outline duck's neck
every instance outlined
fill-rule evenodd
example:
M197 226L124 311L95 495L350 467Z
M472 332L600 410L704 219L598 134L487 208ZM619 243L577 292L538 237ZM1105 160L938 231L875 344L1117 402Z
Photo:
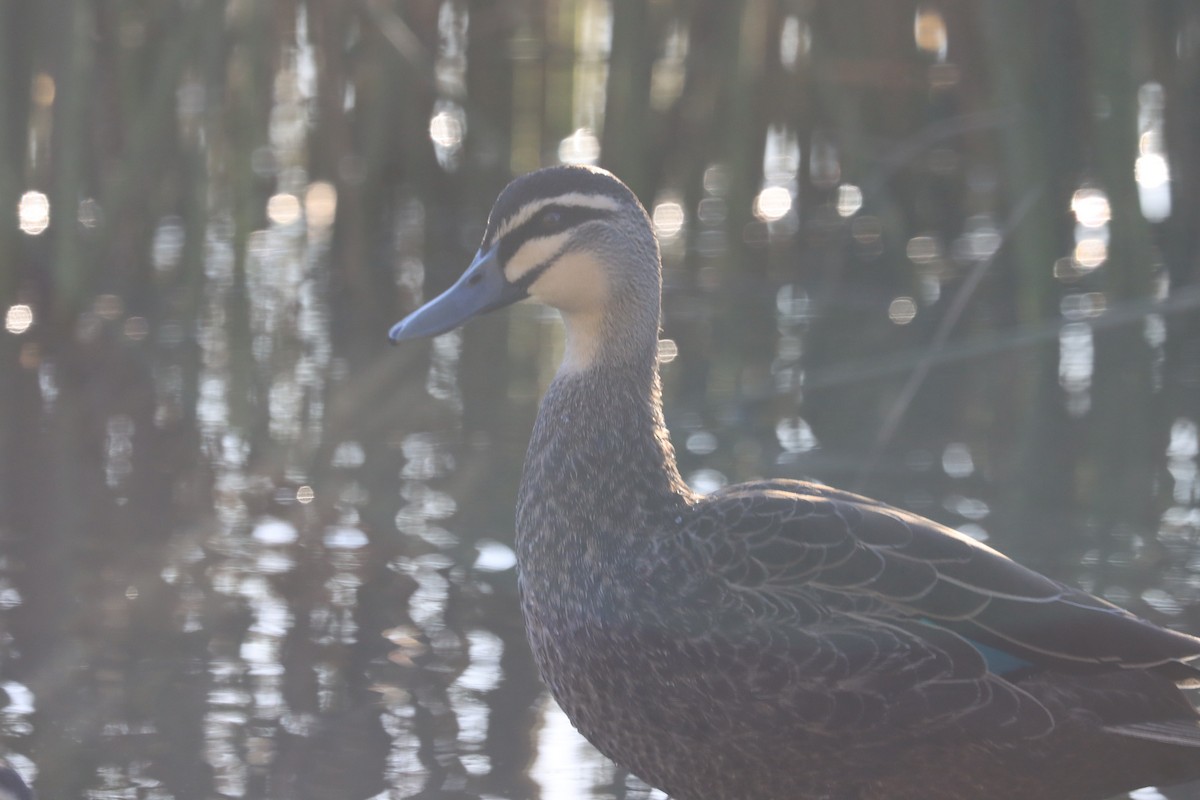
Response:
M655 338L636 347L606 347L614 342L611 335L605 336L585 365L566 362L542 400L526 460L518 512L518 534L523 539L538 538L589 540L589 548L600 538L612 544L625 537L643 535L646 528L657 521L649 518L688 503L692 495L680 477L662 413Z

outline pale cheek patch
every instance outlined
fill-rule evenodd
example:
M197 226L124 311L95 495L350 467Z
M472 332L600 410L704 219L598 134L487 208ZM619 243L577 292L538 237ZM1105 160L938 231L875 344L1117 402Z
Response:
M570 230L550 236L533 239L524 243L505 264L504 271L506 280L510 283L516 283L532 270L544 264L562 249L570 237Z
M607 303L608 289L605 267L601 261L588 253L569 253L560 258L529 286L529 293L535 299L569 314L576 312L601 312Z

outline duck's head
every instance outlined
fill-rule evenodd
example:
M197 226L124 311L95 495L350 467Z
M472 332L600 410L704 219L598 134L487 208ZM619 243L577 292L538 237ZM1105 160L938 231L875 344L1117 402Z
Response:
M658 325L661 271L657 245L647 214L635 195L614 175L593 167L559 166L539 170L516 179L502 191L491 212L482 243L469 268L453 286L393 326L389 334L393 343L442 334L475 316L529 297L561 311L567 326L568 338L564 369L584 368L605 352L631 354L656 345Z

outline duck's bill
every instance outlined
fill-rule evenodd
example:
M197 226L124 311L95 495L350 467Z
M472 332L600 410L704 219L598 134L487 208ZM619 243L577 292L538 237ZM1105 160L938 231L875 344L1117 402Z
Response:
M497 256L497 247L485 251L480 249L467 271L450 288L394 325L389 332L389 337L393 343L414 339L436 336L454 329L473 317L516 302L528 296L525 289L506 280Z

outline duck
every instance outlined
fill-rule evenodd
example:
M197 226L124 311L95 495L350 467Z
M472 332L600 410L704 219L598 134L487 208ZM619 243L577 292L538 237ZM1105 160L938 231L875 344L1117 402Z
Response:
M1181 688L1200 683L1200 638L1156 625L1094 596L1026 568L979 541L917 514L816 482L766 478L699 495L681 478L663 414L657 352L661 320L662 265L653 225L635 194L614 175L597 167L551 166L516 178L498 195L473 262L451 287L395 324L388 335L394 344L443 334L484 313L530 298L558 310L565 326L564 357L539 406L523 470L515 514L519 600L536 665L545 684L578 731L607 757L676 800L1096 800L1143 787L1172 785L1200 778L1200 717Z

